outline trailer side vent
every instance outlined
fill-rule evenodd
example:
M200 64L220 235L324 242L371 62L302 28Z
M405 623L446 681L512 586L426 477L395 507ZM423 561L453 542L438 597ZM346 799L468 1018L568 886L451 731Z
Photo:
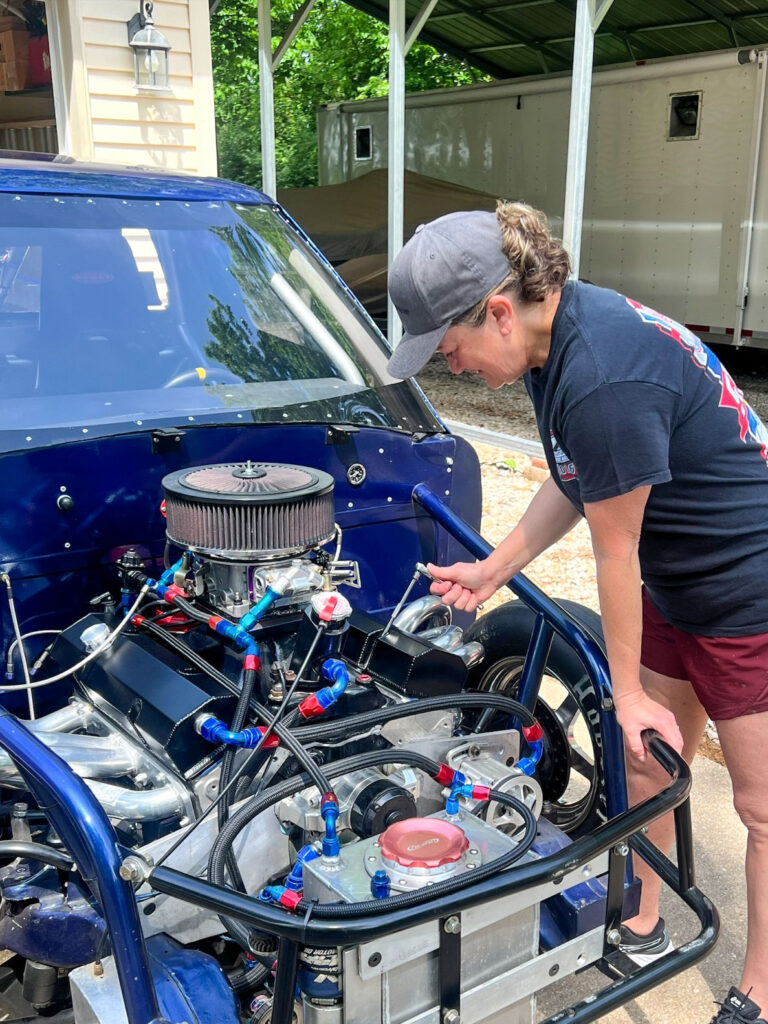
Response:
M355 158L358 160L367 160L372 158L372 130L370 126L355 127Z
M668 140L693 139L698 139L699 135L702 100L702 92L676 94L670 95L670 110L668 136Z

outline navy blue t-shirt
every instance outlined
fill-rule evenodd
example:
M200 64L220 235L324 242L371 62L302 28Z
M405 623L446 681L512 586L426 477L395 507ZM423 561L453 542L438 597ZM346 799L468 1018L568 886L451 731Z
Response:
M710 636L734 636L768 632L768 432L716 357L688 329L616 292L573 281L564 287L553 323L550 353L543 368L524 375L553 478L570 501L583 513L583 504L613 497L650 484L639 549L642 577L650 598L667 620L684 631Z

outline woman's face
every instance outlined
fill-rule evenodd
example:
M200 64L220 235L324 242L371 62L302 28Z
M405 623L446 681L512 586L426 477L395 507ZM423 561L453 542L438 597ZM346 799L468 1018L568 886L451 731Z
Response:
M524 325L507 300L502 304L494 302L496 295L489 302L485 320L479 326L455 325L449 328L437 350L443 353L452 373L458 374L464 372L479 374L490 388L495 389L518 380L531 366L527 349Z

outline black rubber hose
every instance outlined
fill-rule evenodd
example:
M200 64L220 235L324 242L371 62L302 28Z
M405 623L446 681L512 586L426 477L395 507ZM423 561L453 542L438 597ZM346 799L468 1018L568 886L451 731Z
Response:
M169 603L179 608L189 617L197 621L202 622L207 624L211 616L211 612L204 612L196 608L194 604L174 594L173 600Z
M296 914L312 912L317 918L346 919L410 907L457 891L480 882L509 868L525 854L534 842L537 832L537 820L528 806L511 795L491 789L490 798L512 809L522 816L525 826L525 832L514 848L474 871L465 873L455 878L447 879L413 892L401 893L378 900L372 900L356 903L317 904L302 900L295 908Z
M451 710L457 708L494 708L519 719L526 726L534 725L536 720L529 710L513 699L494 692L473 692L427 698L420 698L396 705L390 705L367 712L355 714L353 719L355 732L371 726L396 719L435 710ZM294 730L303 742L313 742L335 736L339 732L348 732L351 718L338 718L324 723L300 725Z
M236 755L238 748L230 746L226 749L222 762L219 787L224 793L217 810L219 832L227 820L232 799L232 792L226 790L231 779ZM243 727L247 716L257 677L256 669L245 669L243 676L243 681L240 695L231 721L230 730L238 733ZM230 850L227 860L227 866L234 886L239 889L244 890L244 883L234 856Z
M261 964L257 964L247 969L240 967L226 973L227 979L234 992L240 995L246 994L263 985L271 976L271 968Z
M59 870L68 871L72 870L74 866L74 860L68 854L43 844L27 841L11 839L0 841L0 858L5 857L15 858L22 857L41 862L53 866Z

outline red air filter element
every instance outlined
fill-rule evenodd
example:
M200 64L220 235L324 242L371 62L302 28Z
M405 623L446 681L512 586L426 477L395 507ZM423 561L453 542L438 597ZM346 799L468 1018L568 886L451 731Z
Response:
M172 473L163 479L167 520L167 536L174 544L219 561L249 562L299 556L334 537L333 477L321 471L297 465L247 462L196 467Z

